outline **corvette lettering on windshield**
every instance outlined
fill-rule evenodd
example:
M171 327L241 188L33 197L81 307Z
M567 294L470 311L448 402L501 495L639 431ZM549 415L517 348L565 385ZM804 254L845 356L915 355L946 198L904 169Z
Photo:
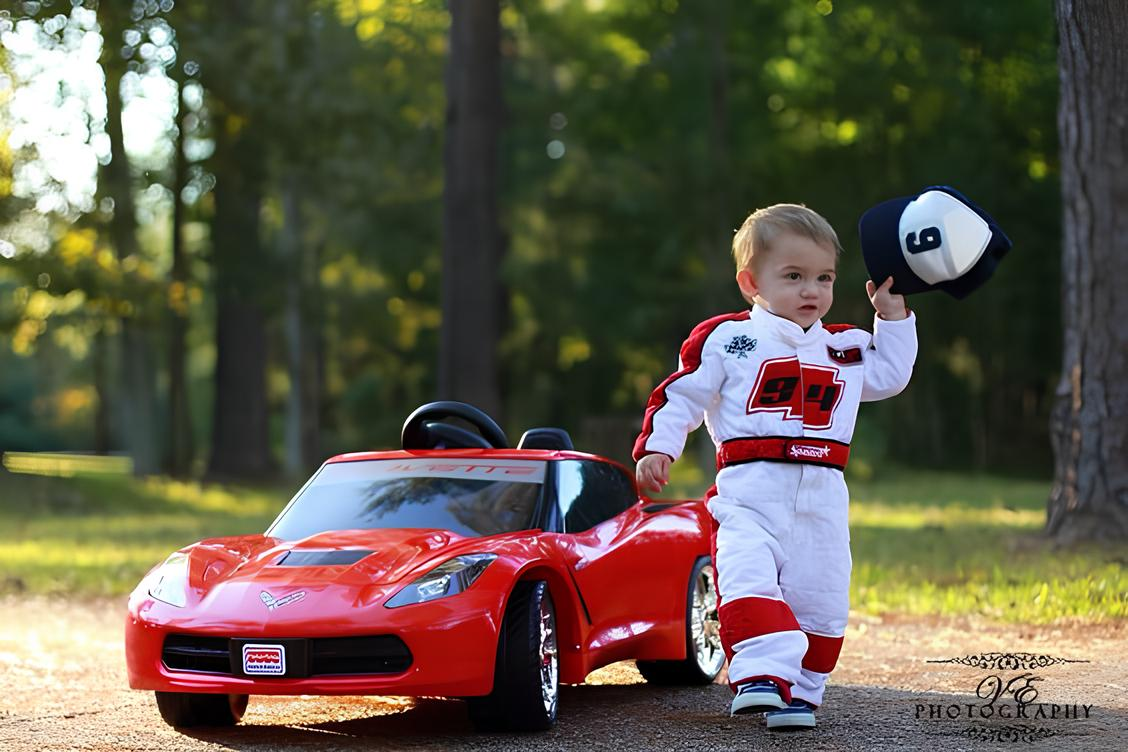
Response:
M500 475L513 475L524 476L538 473L540 468L533 466L519 466L484 464L471 464L463 465L457 464L437 463L424 465L418 464L398 464L387 468L387 472L399 472L412 473L427 472L446 473L463 472L469 474L483 473L487 474L496 472Z
M319 482L326 483L367 482L378 479L393 480L424 478L441 478L506 483L539 484L544 482L546 462L541 460L536 461L495 458L459 458L400 458L389 460L372 460L332 463L327 464L319 478Z

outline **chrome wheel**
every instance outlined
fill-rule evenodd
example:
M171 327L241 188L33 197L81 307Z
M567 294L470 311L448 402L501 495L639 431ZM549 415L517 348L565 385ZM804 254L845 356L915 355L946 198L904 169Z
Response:
M488 695L467 698L470 717L476 728L485 731L544 731L555 724L559 689L559 648L554 606L546 581L519 581L511 592L499 634L493 689Z
M720 638L718 607L718 598L715 586L715 572L708 556L699 556L685 581L684 600L685 606L684 615L685 650L684 658L660 660L635 660L641 674L648 682L661 685L704 685L714 682L723 668L726 658Z
M559 667L558 648L554 614L551 600L546 597L540 601L539 618L539 640L541 695L545 710L549 715L554 715L558 696L558 685Z
M718 599L715 584L715 574L712 565L705 565L695 580L690 620L691 640L695 650L696 663L701 672L707 675L715 675L720 669L725 660L725 655L720 638L718 607Z

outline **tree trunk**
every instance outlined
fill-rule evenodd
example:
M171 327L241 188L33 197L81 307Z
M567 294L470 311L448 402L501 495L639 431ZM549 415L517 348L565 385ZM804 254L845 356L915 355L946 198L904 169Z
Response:
M316 269L313 250L308 247L301 215L300 177L292 174L284 179L282 200L283 224L279 241L279 250L287 274L286 291L285 329L287 344L287 363L290 382L285 421L285 471L292 476L306 475L316 461L319 411L317 339L311 320L313 313L313 297L310 292L315 283Z
M98 455L105 455L110 452L112 443L110 426L111 422L112 400L108 367L109 351L111 343L109 338L101 327L95 335L92 350L93 383L97 396L97 403L94 415L94 452Z
M215 391L211 454L208 466L208 476L245 479L260 478L272 470L269 443L266 383L267 343L263 296L273 282L269 272L271 267L261 250L259 219L261 196L261 153L246 123L235 117L219 115L214 160L216 179L212 240L217 306Z
M136 475L147 475L159 471L160 443L156 418L156 385L152 338L141 312L135 306L134 313L121 318L119 353L122 359L122 375L121 392L116 399L116 405L121 411L121 427L126 449L132 458ZM100 171L101 191L113 199L114 207L109 230L110 238L119 260L141 255L136 234L136 218L132 193L133 185L129 162L124 147L120 81L126 70L124 61L118 53L127 17L112 10L112 3L98 9L105 47L101 61L106 81L107 113L106 132L110 142L111 159Z
M323 391L325 380L325 345L323 333L324 309L318 277L322 244L318 243L310 247L306 253L306 284L304 295L307 302L304 308L306 314L303 320L306 333L304 367L304 416L301 444L306 468L316 468L323 460L320 427L324 402Z
M184 129L182 116L174 146L174 175L172 188L174 207L172 223L172 260L168 312L169 343L168 348L169 390L168 394L169 428L168 471L173 477L186 477L190 471L194 449L186 375L186 340L188 325L188 266L183 244L182 230L185 220L185 208L180 195L187 182L187 172L183 149ZM177 77L178 90L182 89L184 77Z
M1128 214L1123 209L1128 203L1128 118L1128 6L1119 0L1057 0L1061 94L1059 108L1064 215L1063 298L1064 349L1062 371L1051 426L1055 458L1055 482L1048 506L1047 531L1061 543L1102 538L1123 541L1128 533L1128 367L1128 297L1123 293L1128 285Z
M742 304L734 280L736 272L731 247L735 227L742 219L731 210L731 179L730 174L731 154L729 90L729 70L727 50L727 38L730 19L728 0L709 0L705 8L704 38L708 47L708 71L709 109L707 114L708 132L709 173L707 187L709 225L703 254L705 260L706 278L698 318L703 320L721 313L727 313ZM702 467L714 466L716 459L716 449L710 440L697 440L698 461Z
M439 367L439 397L471 402L496 418L501 407L497 354L504 294L498 276L501 236L498 220L498 145L502 113L500 78L500 29L498 0L476 0L472 2L451 2L450 50L446 76L447 105L445 156L442 321Z
M730 172L732 160L729 95L729 70L727 50L727 35L731 21L728 0L708 0L706 35L709 51L709 73L710 109L708 114L710 169L708 193L712 227L708 235L708 244L705 255L708 274L705 317L727 312L740 305L740 298L734 280L736 272L731 250L734 231L744 219L733 214L731 194L733 182Z

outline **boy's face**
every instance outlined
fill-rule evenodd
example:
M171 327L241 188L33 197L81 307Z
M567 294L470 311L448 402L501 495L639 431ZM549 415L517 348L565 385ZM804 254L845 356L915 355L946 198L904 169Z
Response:
M754 262L752 268L737 272L737 282L745 297L806 329L827 313L832 304L837 255L835 249L820 245L807 237L791 233L784 233L775 239L770 249Z

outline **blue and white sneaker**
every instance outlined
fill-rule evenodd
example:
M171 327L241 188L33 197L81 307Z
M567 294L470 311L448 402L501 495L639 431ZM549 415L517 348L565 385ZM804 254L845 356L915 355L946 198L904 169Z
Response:
M816 723L814 713L816 706L802 699L793 699L789 706L782 709L766 712L766 724L768 729L779 731L789 731L806 729L815 727Z
M730 709L730 715L761 713L769 711L786 709L788 706L780 695L778 687L774 682L766 680L758 680L739 685Z

